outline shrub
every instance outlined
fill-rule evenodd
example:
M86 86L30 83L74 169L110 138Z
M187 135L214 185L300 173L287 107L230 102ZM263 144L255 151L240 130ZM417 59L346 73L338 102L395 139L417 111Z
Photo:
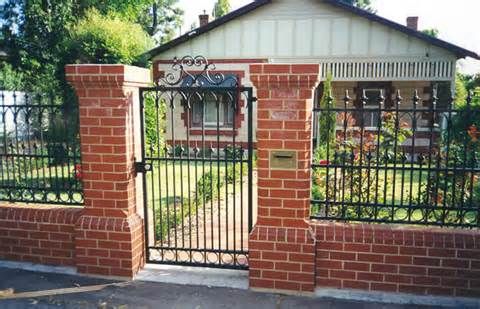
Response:
M406 124L401 124L395 113L385 112L382 115L382 131L374 133L351 130L347 131L345 142L341 139L336 141L333 145L328 156L324 145L317 148L314 157L314 162L326 167L315 169L312 174L312 196L313 200L328 201L341 200L359 204L385 203L385 196L382 192L388 192L391 187L391 176L386 176L383 180L379 172L371 172L366 168L357 168L364 165L379 164L385 166L393 160L399 160L398 155L395 151L395 145L400 145L412 134L410 129L406 128ZM357 216L373 216L377 210L372 207L367 207L336 205L331 205L329 211L333 214L344 217ZM355 120L343 113L339 115L339 120L346 119L350 122L347 127L355 127ZM342 166L338 168L327 168L332 163ZM378 146L380 157L374 157ZM322 211L318 207L314 211ZM378 216L389 215L379 213ZM377 146L377 139L380 142Z
M134 64L146 65L146 59L141 55L153 46L153 41L143 29L140 25L127 21L123 20L119 17L112 14L105 16L100 15L98 11L92 9L86 13L85 17L71 30L72 50L78 53L78 58L81 62L90 63L111 63Z
M247 176L247 168L244 164L243 169L241 165L244 163L239 163L241 164L230 165L227 169L227 173L226 177L227 181L227 184L232 184L239 183L243 180L243 176Z
M334 109L336 104L334 99L332 96L332 87L331 83L333 78L331 73L328 73L327 78L323 85L323 93L322 97L320 101L320 107L322 110L320 113L318 126L319 130L318 139L318 145L333 145L335 141L336 120L335 113L336 112L331 110Z
M214 198L219 192L219 188L222 188L225 183L225 179L216 173L206 172L197 182L196 186L197 198L197 203L202 203L203 199L207 202Z
M243 156L244 152L241 147L235 147L231 145L228 145L228 146L224 148L224 152L227 159L229 160L233 160L233 159L237 160L241 160Z
M160 155L164 155L165 141L164 137L166 130L166 123L164 115L165 115L166 105L164 100L157 99L153 93L149 92L150 93L145 94L143 103L144 107L145 135L145 140L148 151L152 154Z
M473 98L471 104L467 105L465 101L456 101L456 112L447 117L448 128L443 131L440 144L438 163L439 171L432 172L422 196L424 204L431 206L464 207L465 204L469 207L478 205L480 198L479 184L477 175L461 168L461 167L472 168L477 168L479 165L477 156L480 149L480 142L479 138L480 134L480 93L477 92ZM456 220L455 215L452 219L446 218L444 220ZM446 168L453 168L454 171L449 170Z
M0 63L0 91L3 90L23 90L23 75L21 72L14 70L12 66L8 64L7 63L3 64Z

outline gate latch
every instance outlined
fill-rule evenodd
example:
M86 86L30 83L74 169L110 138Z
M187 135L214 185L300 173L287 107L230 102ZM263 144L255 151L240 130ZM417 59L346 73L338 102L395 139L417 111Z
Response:
M135 162L135 171L138 173L145 173L149 171L151 171L152 167L151 164L150 164L143 162Z

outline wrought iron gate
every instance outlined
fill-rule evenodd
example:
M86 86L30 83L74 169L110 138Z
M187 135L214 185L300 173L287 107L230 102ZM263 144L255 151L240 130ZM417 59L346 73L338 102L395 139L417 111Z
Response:
M142 161L137 164L137 169L144 173L143 181L146 224L145 225L147 258L149 262L156 263L244 269L248 267L247 256L248 235L252 227L252 160L253 156L252 129L252 105L255 100L252 95L252 88L241 86L237 75L215 72L215 66L200 56L175 59L171 71L153 87L140 89L142 136Z

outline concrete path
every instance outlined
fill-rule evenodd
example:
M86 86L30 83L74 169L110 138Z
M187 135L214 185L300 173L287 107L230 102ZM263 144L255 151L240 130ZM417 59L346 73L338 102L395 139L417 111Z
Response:
M251 291L227 288L214 288L203 286L192 286L136 281L115 285L118 281L48 273L39 273L15 269L0 268L0 290L13 288L16 293L30 291L38 291L43 294L45 290L58 289L63 289L56 292L72 292L66 288L84 288L94 286L92 291L70 294L62 294L51 296L22 298L18 299L0 299L0 308L4 309L41 308L123 308L191 308L195 309L236 308L254 309L259 308L293 308L297 309L306 308L337 309L343 308L364 309L442 308L442 306L419 306L397 305L381 303L341 300L325 297L319 298L260 293ZM476 308L476 307L458 306L444 308Z

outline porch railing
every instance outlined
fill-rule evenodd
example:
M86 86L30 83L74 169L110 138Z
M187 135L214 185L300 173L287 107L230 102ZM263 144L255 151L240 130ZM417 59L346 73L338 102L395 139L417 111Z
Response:
M422 102L416 93L409 99L402 98L399 92L389 104L381 95L375 109L365 107L368 99L365 95L354 102L347 94L342 102L334 106L330 97L324 105L314 107L315 128L320 131L314 149L314 158L312 166L312 218L333 220L434 225L441 226L480 227L480 190L478 153L480 149L480 99L470 95L464 102L454 104L454 99L438 99L435 93L429 101ZM364 120L373 113L377 117L374 128Z

